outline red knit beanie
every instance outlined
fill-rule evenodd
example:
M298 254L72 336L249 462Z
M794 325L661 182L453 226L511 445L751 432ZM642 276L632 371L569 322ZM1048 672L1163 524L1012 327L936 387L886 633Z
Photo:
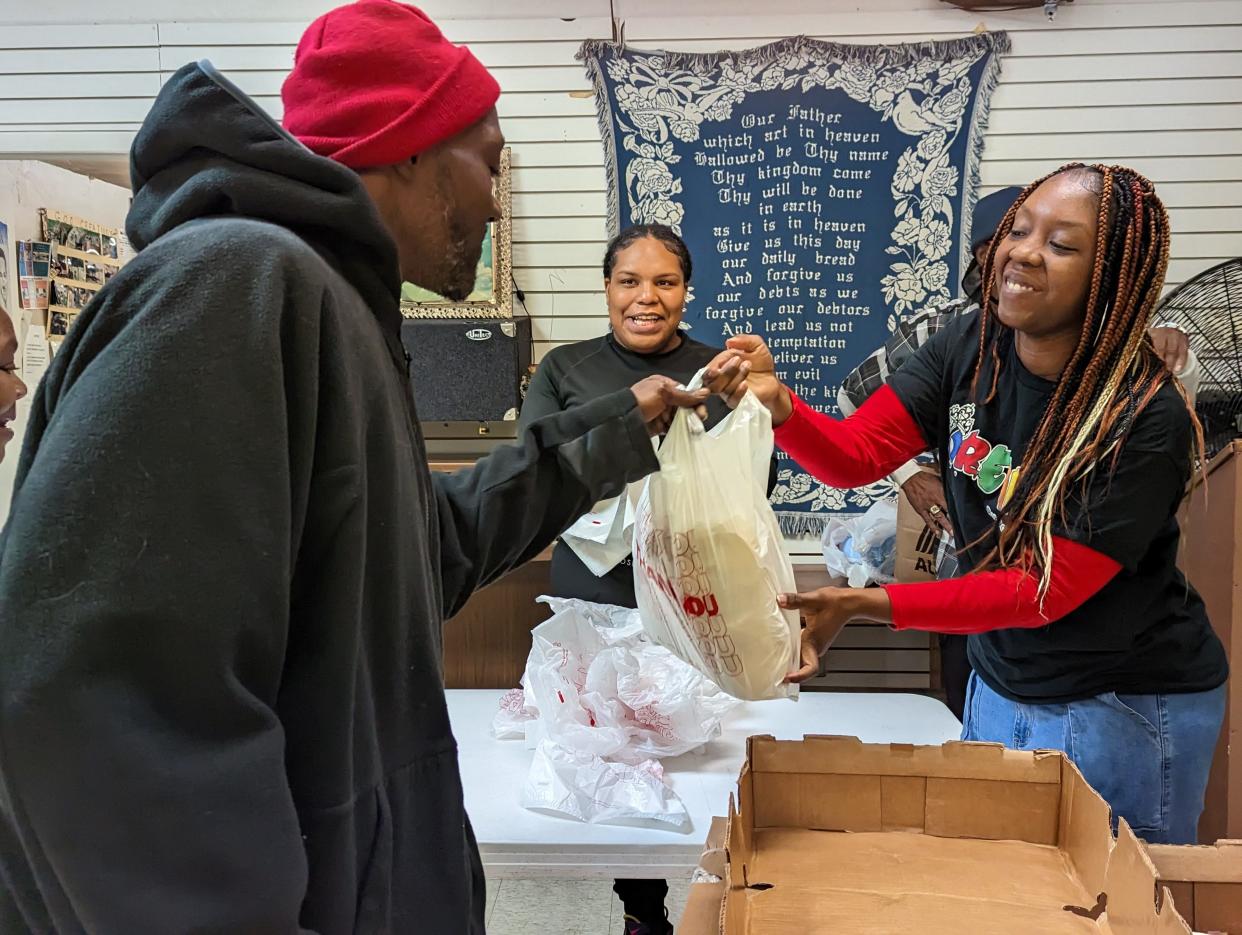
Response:
M294 68L283 85L284 127L311 150L356 170L401 163L441 141L460 133L487 114L501 93L496 80L467 48L453 45L420 9L394 0L360 0L323 15L308 28L297 47Z

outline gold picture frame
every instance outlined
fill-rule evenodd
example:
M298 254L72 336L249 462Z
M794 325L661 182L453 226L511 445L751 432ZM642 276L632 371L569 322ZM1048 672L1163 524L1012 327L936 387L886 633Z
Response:
M489 226L476 276L476 289L466 301L454 302L407 283L402 286L401 312L407 318L436 318L459 319L488 318L511 318L513 313L512 267L511 150L507 146L501 152L500 171L495 183L496 197L502 215Z

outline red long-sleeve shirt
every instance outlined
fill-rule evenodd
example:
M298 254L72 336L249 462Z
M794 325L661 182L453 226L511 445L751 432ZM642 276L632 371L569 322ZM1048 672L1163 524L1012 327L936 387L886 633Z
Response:
M915 584L887 585L895 628L952 633L982 632L994 629L1039 627L1066 616L1096 594L1121 570L1120 564L1102 553L1063 537L1054 537L1049 590L1041 601L1038 594L1039 578L1018 568L972 573L953 579ZM851 417L841 421L815 411L792 394L793 413L776 431L777 444L816 478L835 487L850 488L874 482L931 446L892 388L885 386L871 396Z

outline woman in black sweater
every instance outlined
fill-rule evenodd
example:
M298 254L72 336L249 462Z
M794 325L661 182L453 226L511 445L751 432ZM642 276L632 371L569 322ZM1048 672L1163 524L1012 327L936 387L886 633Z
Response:
M602 268L611 330L604 336L556 348L544 357L531 383L520 415L523 428L540 417L602 397L652 374L665 375L685 384L718 354L719 350L692 339L680 327L692 271L691 254L682 239L670 228L660 225L639 225L624 230L608 244ZM554 549L551 565L551 589L556 596L635 608L632 560L628 556L606 574L597 577L563 541ZM667 889L665 880L617 880L614 889L626 909L625 935L663 935L672 931L664 905ZM708 399L708 427L723 418L729 410L718 396ZM775 481L775 458L768 486L769 493Z

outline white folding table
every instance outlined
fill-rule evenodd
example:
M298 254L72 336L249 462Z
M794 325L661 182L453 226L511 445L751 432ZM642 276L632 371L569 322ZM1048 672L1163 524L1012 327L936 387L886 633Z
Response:
M926 696L906 694L803 692L799 700L745 703L725 720L723 734L701 753L663 760L665 775L684 804L692 821L684 833L652 827L589 824L524 809L518 801L534 753L520 740L495 740L489 731L503 692L498 690L448 690L449 713L459 746L466 804L488 874L492 878L653 878L686 876L697 864L712 816L724 814L745 756L746 737L765 733L781 739L797 739L808 734L857 736L865 742L936 744L959 738L960 724L942 703Z

